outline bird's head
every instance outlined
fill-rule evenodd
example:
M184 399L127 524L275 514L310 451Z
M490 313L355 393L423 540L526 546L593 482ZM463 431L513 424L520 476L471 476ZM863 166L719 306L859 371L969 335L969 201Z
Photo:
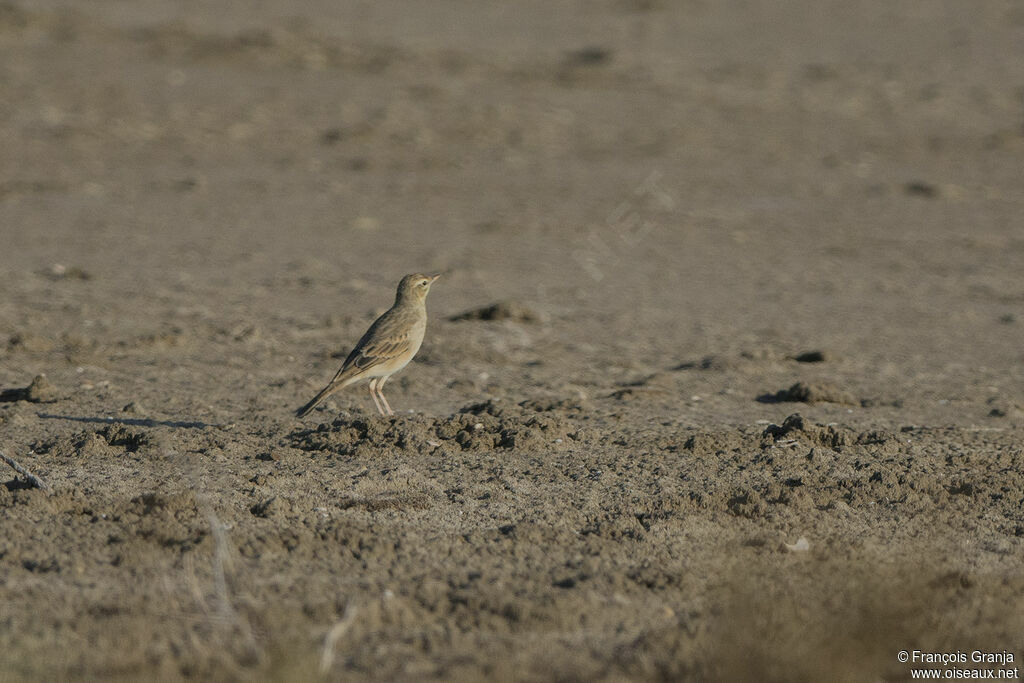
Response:
M404 276L398 286L397 295L397 300L425 300L431 286L440 276L440 274L428 275L417 273Z

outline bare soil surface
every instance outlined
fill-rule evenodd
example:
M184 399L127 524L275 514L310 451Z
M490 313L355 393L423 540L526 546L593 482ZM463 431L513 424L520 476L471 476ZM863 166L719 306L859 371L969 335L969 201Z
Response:
M11 0L0 7L0 451L50 488L0 463L0 680L574 680L855 681L907 679L898 651L1024 653L1024 11L1014 2L727 2L636 0L552 3L199 2ZM421 354L385 388L396 417L378 417L364 386L341 392L302 421L292 414L330 378L371 320L390 305L400 276L443 271L427 302L431 318Z

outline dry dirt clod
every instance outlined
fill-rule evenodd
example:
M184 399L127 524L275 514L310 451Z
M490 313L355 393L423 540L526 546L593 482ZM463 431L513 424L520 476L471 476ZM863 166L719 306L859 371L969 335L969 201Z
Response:
M26 400L36 403L49 402L55 402L60 398L59 393L55 386L49 381L45 375L37 375L26 389Z
M799 402L811 404L826 402L850 405L857 403L851 394L833 385L825 383L810 383L798 382L773 394L764 395L758 399L764 402Z
M477 320L492 321L511 320L521 322L539 322L540 316L526 306L514 301L503 301L449 317L449 321L458 321Z
M92 274L78 266L67 266L63 264L55 263L41 273L52 280L88 280L92 279Z
M835 355L827 350L812 350L800 353L792 357L792 360L802 363L818 363L831 361L835 360Z
M141 415L146 412L145 408L139 403L135 401L132 401L122 407L122 412L127 414L134 415Z
M35 377L29 386L23 388L7 389L0 392L0 402L6 402L25 401L33 403L49 403L58 401L61 397L60 393L45 375L40 374Z

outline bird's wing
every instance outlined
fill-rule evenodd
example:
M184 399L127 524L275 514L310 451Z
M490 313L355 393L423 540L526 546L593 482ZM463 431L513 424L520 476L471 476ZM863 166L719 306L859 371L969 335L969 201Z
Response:
M404 322L386 314L375 322L359 341L350 353L334 378L332 382L365 372L380 364L388 362L409 352L411 345L411 336L409 326L400 323Z

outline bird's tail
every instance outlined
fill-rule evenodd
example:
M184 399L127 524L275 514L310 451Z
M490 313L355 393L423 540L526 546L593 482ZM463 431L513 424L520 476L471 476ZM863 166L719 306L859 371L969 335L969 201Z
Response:
M295 412L296 416L300 418L304 417L316 407L320 402L341 389L346 387L354 382L358 381L359 377L353 377L351 373L339 372L332 381L310 401Z
M332 383L319 392L313 399L296 411L296 417L300 418L304 417L315 408L315 406L340 387L336 384Z

